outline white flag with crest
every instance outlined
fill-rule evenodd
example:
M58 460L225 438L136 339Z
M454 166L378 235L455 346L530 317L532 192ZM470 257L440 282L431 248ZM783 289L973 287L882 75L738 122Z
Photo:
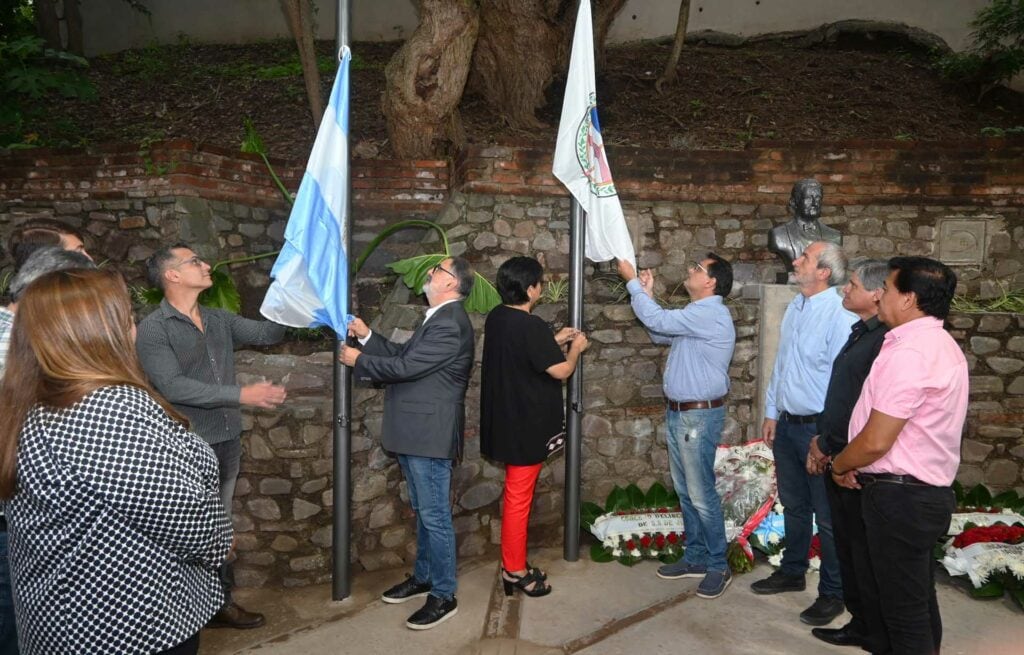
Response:
M569 69L558 133L552 172L566 186L587 214L586 229L586 256L594 262L608 261L614 258L627 260L635 265L635 253L616 190L601 136L596 100L593 34L590 0L581 0L576 22Z

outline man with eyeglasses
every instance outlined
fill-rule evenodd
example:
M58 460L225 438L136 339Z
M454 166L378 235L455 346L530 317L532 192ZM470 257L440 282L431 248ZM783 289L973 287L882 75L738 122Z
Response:
M180 243L158 250L146 261L149 283L165 293L161 305L139 324L136 345L141 365L154 387L190 420L190 429L209 443L218 459L221 499L229 516L240 466L242 421L240 409L242 405L271 409L281 404L286 398L285 387L265 381L240 386L236 384L233 356L235 345L273 345L284 337L285 327L268 321L246 319L228 311L204 307L199 304L199 295L212 285L211 268L186 244ZM233 577L231 563L225 563L220 572L227 601L207 626L246 629L262 626L266 621L262 614L247 611L232 600Z
M786 545L780 567L767 578L753 583L750 587L755 594L772 594L805 590L813 525L816 520L821 548L821 563L817 599L798 616L802 622L815 626L827 625L844 611L843 589L833 534L830 509L822 476L808 474L806 464L812 438L820 433L818 425L824 405L833 363L845 344L858 317L844 308L837 288L845 284L848 261L842 249L831 241L813 241L793 263L794 276L799 292L785 310L772 375L767 386L762 433L765 443L773 449L779 497L784 509Z
M724 401L730 387L729 368L735 345L735 331L731 314L723 302L732 290L733 277L731 264L714 253L707 253L703 259L690 264L684 285L692 301L683 309L663 309L653 298L654 278L650 270L643 270L638 277L632 264L624 259L618 262L619 273L626 281L634 312L647 329L653 343L670 345L663 381L663 389L667 400L666 423L670 470L674 487L680 500L686 534L686 547L683 558L677 562L661 566L656 573L662 579L701 578L696 595L710 600L722 595L733 579L726 558L727 543L720 497L715 488L714 461L725 419Z
M423 289L429 304L423 323L404 344L395 343L370 330L359 317L349 323L349 334L359 340L362 349L343 346L339 361L351 368L357 381L385 384L382 447L396 455L407 485L409 499L417 519L417 550L413 574L384 592L381 600L394 605L426 596L425 604L408 618L405 626L416 631L432 628L456 615L456 545L449 498L453 461L462 454L465 417L465 397L474 360L474 330L461 301L471 293L475 277L469 263L459 256L443 259L428 274Z

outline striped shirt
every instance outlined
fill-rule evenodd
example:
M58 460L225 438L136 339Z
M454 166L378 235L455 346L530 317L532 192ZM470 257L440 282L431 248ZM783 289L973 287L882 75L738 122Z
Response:
M139 324L136 345L141 364L154 387L191 421L190 429L211 444L227 442L241 435L240 386L236 384L233 355L235 345L271 345L283 339L285 327L271 322L246 319L224 310L203 307L199 308L204 330L199 330L191 320L165 301Z

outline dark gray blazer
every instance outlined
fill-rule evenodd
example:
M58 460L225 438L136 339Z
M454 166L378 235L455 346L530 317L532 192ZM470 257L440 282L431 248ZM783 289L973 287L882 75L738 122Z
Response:
M428 457L454 459L461 455L465 418L464 401L474 358L474 331L461 302L452 302L442 307L403 344L396 344L374 333L364 346L354 368L357 381L386 383L382 446L392 453Z

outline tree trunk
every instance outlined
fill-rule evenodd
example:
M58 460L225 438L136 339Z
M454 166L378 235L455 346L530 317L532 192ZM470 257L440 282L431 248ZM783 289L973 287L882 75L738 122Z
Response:
M65 21L67 32L67 51L84 57L84 45L82 25L82 19L79 4L81 0L64 0L64 7Z
M544 125L534 116L535 110L545 104L544 91L555 75L565 64L572 18L574 14L567 16L569 7L576 3L560 0L481 0L480 34L473 57L470 85L515 129L536 129Z
M321 91L321 82L317 62L314 37L314 23L309 0L280 0L281 6L289 27L297 46L311 114L315 127L319 126L324 112L324 103Z
M403 158L425 158L433 156L436 143L446 136L452 136L459 125L457 109L464 90L480 22L476 0L416 0L420 19L417 28L395 54L385 69L386 82L382 105L390 140L396 156Z
M482 0L480 35L474 55L470 84L512 127L520 129L536 129L544 125L535 117L535 111L546 103L545 91L553 79L566 71L579 0ZM599 66L604 64L604 43L611 24L627 0L595 0L593 13L595 45Z
M686 34L690 9L690 0L681 0L676 31L674 38L672 51L662 74L655 83L655 88L659 94L663 93L663 89L675 82L677 75L677 69Z
M56 5L54 0L35 0L34 5L34 12L36 20L36 24L39 35L46 43L47 47L57 50L63 50L63 44L60 32L60 21L57 14Z
M611 25L628 0L596 0L593 10L594 32L596 66L599 72L606 64L606 43L607 35Z

